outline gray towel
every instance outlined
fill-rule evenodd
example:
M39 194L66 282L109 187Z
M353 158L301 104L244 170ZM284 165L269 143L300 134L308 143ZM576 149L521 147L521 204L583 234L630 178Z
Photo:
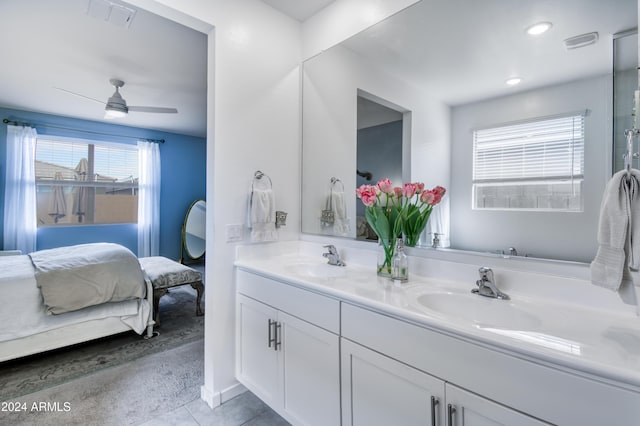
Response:
M596 256L591 264L591 280L593 284L617 291L633 283L629 268L637 270L640 264L640 171L632 168L628 180L626 171L617 172L608 183L605 190L601 206L598 233L598 250ZM636 301L625 300L627 303ZM640 282L635 284L640 286ZM629 293L625 291L621 293Z

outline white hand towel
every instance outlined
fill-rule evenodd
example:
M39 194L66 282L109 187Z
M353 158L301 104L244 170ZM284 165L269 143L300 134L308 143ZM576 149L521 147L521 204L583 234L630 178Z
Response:
M334 221L334 235L344 236L348 234L350 229L349 221L347 215L344 192L338 191L340 192L332 191L331 195L332 199L331 205L333 206L335 220Z
M251 238L252 242L258 242L273 241L277 240L277 232L275 226L275 198L272 189L260 189L254 188L251 198L250 205L250 216Z
M598 233L598 250L596 256L591 264L591 279L593 284L607 288L614 291L620 291L626 303L637 303L637 301L631 301L629 296L639 291L631 292L625 287L634 284L640 287L640 282L634 283L629 268L638 269L640 262L640 171L632 169L628 180L626 171L617 172L607 184L601 206Z

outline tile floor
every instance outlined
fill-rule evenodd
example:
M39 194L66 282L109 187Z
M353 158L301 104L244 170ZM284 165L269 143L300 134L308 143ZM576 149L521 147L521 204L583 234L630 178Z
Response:
M250 392L245 392L212 410L205 402L198 398L176 409L141 424L140 426L285 426L290 424L276 413Z

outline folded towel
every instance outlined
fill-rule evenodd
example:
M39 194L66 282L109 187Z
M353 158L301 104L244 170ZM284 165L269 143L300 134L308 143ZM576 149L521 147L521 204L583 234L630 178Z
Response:
M334 235L344 236L348 234L350 229L347 213L344 192L341 191L337 192L335 190L331 192L331 205L332 205L335 217L334 224Z
M275 198L272 189L262 189L254 188L251 195L249 210L251 234L251 241L256 242L273 241L277 240L277 234L275 226Z
M598 250L596 256L591 264L591 280L593 284L623 293L630 294L623 288L634 283L629 269L637 270L640 265L640 171L632 168L628 178L625 170L616 173L607 184L601 206L598 233ZM640 286L640 282L635 282L636 286Z

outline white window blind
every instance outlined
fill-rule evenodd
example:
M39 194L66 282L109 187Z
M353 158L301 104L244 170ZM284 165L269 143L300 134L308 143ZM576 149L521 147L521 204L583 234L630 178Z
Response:
M39 136L36 145L35 167L36 177L36 194L38 226L69 226L91 224L137 223L138 191L138 146L47 136Z
M584 113L548 118L474 131L473 136L473 170L474 208L567 210L571 211L582 210L581 189L584 173Z

